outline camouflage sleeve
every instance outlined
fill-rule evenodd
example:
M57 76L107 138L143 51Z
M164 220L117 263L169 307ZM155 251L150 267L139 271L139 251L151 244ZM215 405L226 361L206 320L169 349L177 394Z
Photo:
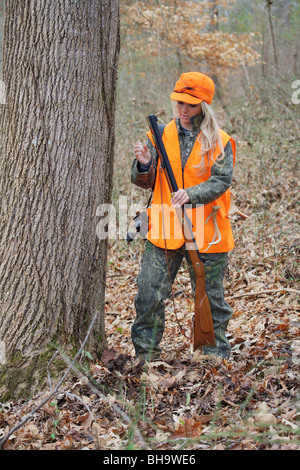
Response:
M148 168L142 166L135 158L132 164L131 173L131 182L136 185L144 189L149 189L153 187L155 180L157 160L157 153L155 148L149 138L147 141L147 145L152 157L151 162Z
M211 174L208 180L195 186L191 187L185 189L190 199L190 203L193 206L197 204L207 204L212 202L218 198L230 187L233 173L233 152L230 140L224 149L225 157L219 162L213 164L211 168Z

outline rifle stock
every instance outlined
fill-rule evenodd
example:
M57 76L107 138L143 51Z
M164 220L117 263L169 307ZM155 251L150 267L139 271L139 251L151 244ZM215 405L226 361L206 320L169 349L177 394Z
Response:
M215 346L215 336L209 300L206 293L205 286L205 276L204 265L195 240L192 228L192 224L184 207L176 210L179 219L182 220L184 228L183 232L186 245L195 273L196 278L195 299L194 326L193 343L194 351L204 346ZM151 114L147 119L149 127L156 145L156 147L171 193L178 191L178 187L157 125L157 117Z

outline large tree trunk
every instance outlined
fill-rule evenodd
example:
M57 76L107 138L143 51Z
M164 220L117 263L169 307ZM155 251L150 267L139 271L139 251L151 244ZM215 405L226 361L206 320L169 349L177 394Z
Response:
M74 351L85 336L91 321L99 312L86 349L94 356L105 347L104 320L104 302L107 247L106 240L98 240L96 233L96 209L100 204L110 202L112 181L116 84L119 43L119 21L118 0L8 0L6 4L3 47L3 80L6 86L6 104L2 106L0 121L1 143L0 172L0 202L1 206L0 229L0 343L5 350L5 359L0 366L0 395L8 396L10 392L24 393L24 388L31 390L39 383L47 365L49 345L55 342Z

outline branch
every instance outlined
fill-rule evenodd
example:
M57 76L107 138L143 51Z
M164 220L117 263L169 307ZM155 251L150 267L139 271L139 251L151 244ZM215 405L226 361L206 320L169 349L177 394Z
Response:
M91 332L96 319L100 311L97 311L91 323L85 338L80 348L72 361L60 351L60 353L65 362L69 365L65 373L52 392L48 395L29 413L2 438L0 442L0 450L3 450L4 445L10 436L32 418L35 412L45 405L53 396L60 392L59 389L71 370L76 373L76 375L83 379L92 391L108 404L134 429L134 423L127 414L120 409L117 405L113 403L89 381L87 377L82 374L76 366L77 359L81 353ZM147 445L144 440L139 430L135 429L134 431L141 444L143 449L147 449ZM88 410L92 418L93 418L90 408ZM67 392L63 392L68 395L72 395Z
M33 417L34 413L42 407L55 395L59 392L59 389L66 378L70 372L73 368L86 343L94 324L97 317L100 311L97 311L92 321L88 330L85 338L80 348L64 374L52 392L43 399L37 406L33 408L31 412L29 413L17 424L0 440L0 450L3 450L3 446L11 435Z
M279 289L272 289L268 290L256 291L238 294L231 296L226 297L227 300L230 299L242 297L247 296L258 296L262 294L278 293L283 292L289 292L294 293L298 295L300 295L300 291L295 289L289 288L283 288Z
M300 131L297 123L295 118L293 114L287 106L286 106L282 103L278 101L276 101L276 103L283 107L290 115L293 120L294 123L297 131L298 136L300 139Z
M90 388L92 392L96 394L96 395L107 403L134 429L134 424L130 417L117 405L111 402L112 401L96 387L92 384L88 377L86 376L73 364L72 369L78 377L82 379L86 385ZM136 434L140 442L143 449L147 449L148 447L143 438L143 437L138 429L133 430ZM68 357L61 356L67 362L69 361Z

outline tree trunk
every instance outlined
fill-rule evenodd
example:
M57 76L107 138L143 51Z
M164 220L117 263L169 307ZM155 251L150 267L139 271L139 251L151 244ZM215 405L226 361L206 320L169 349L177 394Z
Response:
M110 203L112 183L114 136L114 123L119 37L119 21L118 0L8 0L6 4L3 47L3 80L6 86L6 104L2 106L0 119L1 141L0 178L1 215L0 220L0 343L5 351L5 359L0 367L0 396L12 394L18 396L39 386L49 359L49 345L56 343L67 349L69 354L77 348L84 338L93 318L97 317L86 349L95 357L105 346L104 321L105 277L107 249L107 240L99 240L96 235L96 209L101 203Z
M274 62L276 71L278 71L279 68L278 59L277 49L273 23L272 16L271 7L272 9L273 0L266 0L267 11L269 24L270 30L271 39L274 57Z

